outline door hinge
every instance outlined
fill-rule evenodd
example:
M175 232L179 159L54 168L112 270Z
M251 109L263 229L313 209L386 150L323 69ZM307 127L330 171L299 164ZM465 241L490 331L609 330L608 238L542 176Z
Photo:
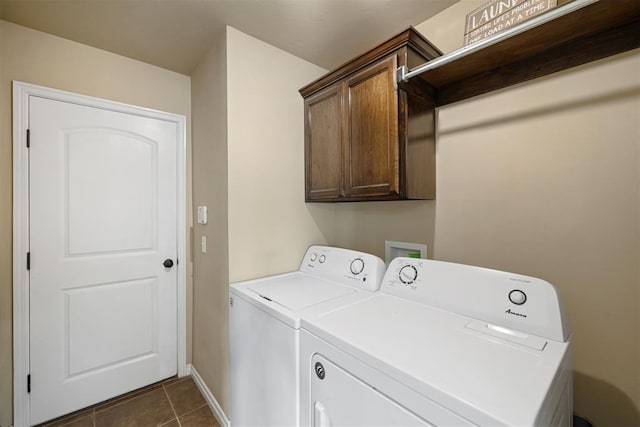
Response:
M31 376L32 375L28 374L27 379L27 392L30 393L31 391Z
M30 148L30 131L28 128L26 131L26 147L29 148Z
M26 266L27 270L30 270L31 262L30 252L27 252L26 257Z

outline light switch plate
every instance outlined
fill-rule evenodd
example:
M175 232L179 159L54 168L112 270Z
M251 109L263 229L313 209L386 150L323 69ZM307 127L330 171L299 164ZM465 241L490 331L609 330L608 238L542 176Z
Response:
M198 224L207 224L207 206L198 206L197 209L197 218Z

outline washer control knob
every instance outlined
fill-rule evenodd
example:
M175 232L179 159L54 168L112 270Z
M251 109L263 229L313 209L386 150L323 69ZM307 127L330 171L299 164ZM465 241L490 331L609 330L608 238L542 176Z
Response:
M356 258L351 262L350 266L350 270L352 274L357 275L361 273L364 270L365 264L362 258Z
M412 284L417 278L418 274L417 270L414 266L410 265L405 265L400 269L399 276L400 281L405 284Z
M517 290L512 290L509 294L509 299L513 304L520 305L524 304L527 300L527 296L526 295L523 291L519 290L515 289Z
M316 261L317 257L317 253L313 252L315 253L313 253L310 255L310 259L312 262Z
M324 255L320 255L319 260L320 263L324 263L326 260L326 256Z

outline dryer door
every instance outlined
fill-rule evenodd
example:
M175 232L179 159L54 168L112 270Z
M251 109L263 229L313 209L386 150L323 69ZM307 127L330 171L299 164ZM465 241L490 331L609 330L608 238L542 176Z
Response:
M312 358L312 369L311 396L313 426L317 427L362 426L433 426L419 417L418 417L370 386L320 355L316 354Z

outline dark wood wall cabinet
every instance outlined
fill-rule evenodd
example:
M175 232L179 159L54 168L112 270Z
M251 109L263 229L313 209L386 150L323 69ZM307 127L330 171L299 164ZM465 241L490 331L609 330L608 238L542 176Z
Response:
M409 29L299 90L304 99L305 115L305 149L306 201L350 201L416 199L433 199L435 195L435 171L434 94L428 85L419 80L398 87L396 79L397 68L402 65L414 67L440 55L440 51L413 29Z
M397 67L404 65L412 69L443 54L412 27L299 90L305 107L305 201L346 201L424 199L435 199L435 108L599 59L640 47L640 0L601 0L585 7L442 66L414 77L407 82L397 82Z

